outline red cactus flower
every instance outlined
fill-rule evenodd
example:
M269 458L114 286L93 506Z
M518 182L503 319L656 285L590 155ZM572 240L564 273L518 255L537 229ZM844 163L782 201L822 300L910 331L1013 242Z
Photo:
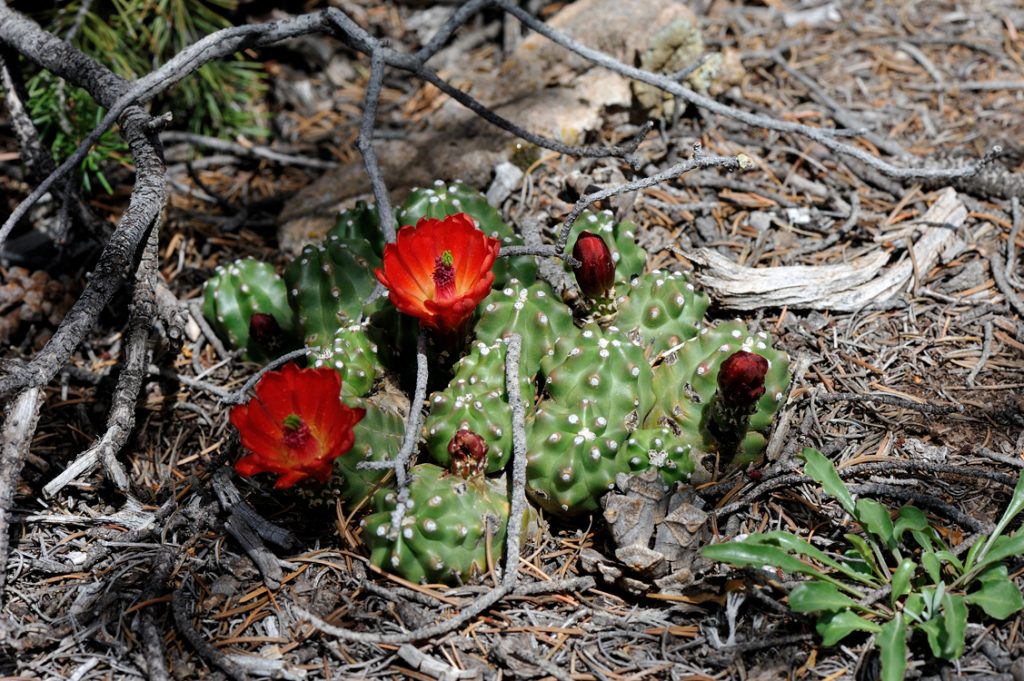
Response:
M588 231L582 231L579 236L573 248L573 258L581 262L580 266L573 269L579 288L587 298L597 298L603 296L614 283L615 265L610 250L602 237Z
M233 407L230 416L231 423L239 430L242 445L251 452L236 463L236 472L245 476L265 472L279 475L274 488L285 489L308 477L325 483L332 473L334 459L348 451L353 445L353 428L364 416L366 410L349 408L340 402L341 379L339 374L332 368L302 369L288 363L281 370L267 372L255 386L256 397L246 404Z
M476 227L468 215L460 213L442 219L421 218L416 226L404 226L398 232L396 242L385 245L383 256L383 268L376 269L375 274L381 284L388 288L390 301L399 311L418 318L424 326L440 332L452 332L471 316L478 303L488 294L494 278L491 269L500 249L500 242L486 235Z
M741 350L733 354L722 363L718 376L719 393L723 400L731 404L741 406L752 406L765 392L765 377L769 369L769 362L763 357L753 353Z

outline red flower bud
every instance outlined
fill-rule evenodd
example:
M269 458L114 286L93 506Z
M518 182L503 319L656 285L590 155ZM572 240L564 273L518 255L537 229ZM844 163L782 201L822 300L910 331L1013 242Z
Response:
M589 298L597 298L603 296L614 283L615 265L610 251L604 239L598 235L584 230L579 236L573 248L572 256L582 264L574 269L577 284L584 295Z
M473 475L482 474L486 468L487 454L490 448L481 436L468 429L461 429L455 433L448 445L448 452L451 457L451 472L467 478Z
M249 323L249 336L263 348L273 353L281 348L284 342L284 332L275 317L271 314L257 312L251 315Z
M752 406L765 392L764 380L769 368L769 362L763 357L753 353L741 350L733 354L722 363L718 376L719 393L722 399L731 405L744 406Z

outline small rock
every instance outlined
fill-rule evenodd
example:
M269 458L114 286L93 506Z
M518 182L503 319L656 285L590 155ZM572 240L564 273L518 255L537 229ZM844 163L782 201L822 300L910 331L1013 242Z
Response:
M920 460L941 463L946 462L950 449L946 446L929 445L916 438L909 438L905 440L903 448L914 460Z
M495 208L499 208L501 204L519 184L523 177L524 173L519 167L507 161L502 161L495 166L495 176L486 193L487 202Z

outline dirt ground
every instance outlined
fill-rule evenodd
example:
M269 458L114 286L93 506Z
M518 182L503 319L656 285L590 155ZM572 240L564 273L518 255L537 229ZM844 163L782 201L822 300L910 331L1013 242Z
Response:
M1014 1L849 3L723 2L695 2L708 46L738 51L745 76L716 99L742 110L810 125L868 129L872 134L849 138L857 147L902 167L938 167L979 158L998 144L1004 150L979 179L902 182L797 134L771 132L693 107L659 123L638 150L645 175L688 156L698 141L706 153L750 155L757 168L742 174L698 170L609 206L634 219L654 266L693 273L693 252L703 247L747 267L841 264L884 251L892 264L911 260L907 248L932 227L920 220L950 186L966 213L952 231L958 248L912 275L896 294L845 312L792 303L731 310L713 288L712 319L740 317L755 329L770 331L798 369L776 427L774 458L696 489L721 537L773 528L838 537L844 531L840 508L813 484L772 485L800 467L793 454L803 446L817 446L853 483L893 508L914 499L955 544L997 519L1013 488L988 473L1014 481L1024 465L1024 277L1015 253L1024 243L1011 201L1022 193L1024 8ZM358 521L333 508L310 511L298 499L245 479L218 488L214 474L241 454L225 408L204 384L233 391L257 368L222 356L200 337L178 347L154 334L152 366L138 406L136 429L120 458L129 472L134 498L128 501L94 470L48 498L42 489L103 432L122 347L121 296L75 355L73 367L47 388L41 420L17 492L0 646L0 673L14 679L155 679L151 658L160 642L173 678L396 679L873 679L878 671L866 635L824 649L811 621L785 607L785 584L710 564L682 594L603 577L583 555L612 555L601 517L557 523L523 551L521 574L530 583L593 575L592 588L511 595L453 633L405 646L339 640L297 617L293 605L352 632L396 633L448 618L494 586L491 580L455 589L409 584L371 568L358 537ZM320 169L240 157L186 165L189 149L168 144L170 200L159 267L175 297L194 302L215 264L250 254L280 265L279 215L290 199L321 176ZM263 52L274 79L267 105L271 147L359 169L356 142L368 60L339 64L322 55L325 39L308 39ZM523 179L500 205L511 224L537 218L552 232L581 193L635 177L621 160L572 158L538 150ZM908 678L1024 678L1022 616L998 622L972 614L965 655L955 664L931 660L926 644L914 640ZM28 300L3 300L10 341L7 357L29 356L41 346L79 290L81 273L68 265L22 290L46 290L47 312L21 323L15 315ZM386 78L378 129L414 143L433 129L445 96L404 73ZM457 46L443 53L446 76L458 80L496 71L519 34L495 12L461 30ZM294 535L261 555L280 569L280 585L270 589L253 558L225 527L227 504L217 500L234 486L261 516ZM401 45L416 46L423 3L340 2L359 23ZM617 143L634 134L646 116L636 103L600 109L600 124L584 141ZM95 210L115 218L123 209L131 177L112 195L93 198ZM4 191L19 199L29 188L5 174ZM1008 567L1020 587L1023 562L1017 557ZM565 2L540 8L546 19Z

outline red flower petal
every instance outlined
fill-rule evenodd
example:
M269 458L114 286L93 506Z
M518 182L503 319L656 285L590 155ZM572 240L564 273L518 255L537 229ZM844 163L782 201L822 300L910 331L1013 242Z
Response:
M477 305L487 294L493 281L491 269L500 249L500 241L488 237L475 226L471 218L464 214L455 214L444 219L422 218L415 227L406 226L400 230L395 243L385 246L383 267L375 272L378 279L389 291L389 299L399 311L419 318L424 326L441 332L455 329L470 316ZM436 262L447 251L451 252L455 276L455 297L442 301L436 300L436 288L434 278Z
M286 488L309 477L324 482L329 478L333 469L333 460L350 449L354 441L352 429L364 414L363 410L349 408L340 402L341 379L337 372L330 368L302 369L290 364L280 370L266 373L256 387L256 399L232 409L230 420L239 431L243 446L251 452L236 463L236 469L241 476L262 473L278 474L275 488ZM297 428L293 421L296 416L301 425Z

